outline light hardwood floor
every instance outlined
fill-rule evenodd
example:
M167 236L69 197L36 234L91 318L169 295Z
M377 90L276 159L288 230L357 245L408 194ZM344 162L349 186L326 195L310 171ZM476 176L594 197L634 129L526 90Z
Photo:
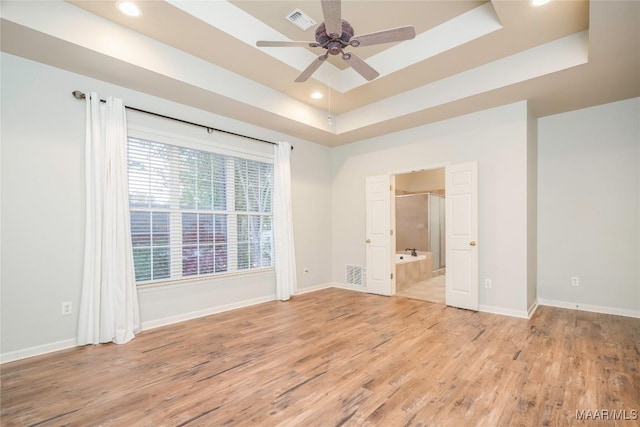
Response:
M445 287L446 283L444 275L439 275L426 280L405 285L397 289L396 296L412 298L435 303L444 304L446 299L445 294L446 292Z
M87 346L1 365L1 426L219 426L223 425L256 426L521 426L609 425L638 426L638 420L576 421L576 411L617 410L630 419L640 407L640 319L540 307L531 320L467 311L407 298L383 297L334 288L294 297L290 302L271 302L147 331L126 345Z

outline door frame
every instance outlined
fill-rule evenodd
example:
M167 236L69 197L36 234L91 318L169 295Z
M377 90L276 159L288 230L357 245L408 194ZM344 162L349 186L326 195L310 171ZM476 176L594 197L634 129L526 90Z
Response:
M393 195L390 200L391 218L391 226L395 237L397 233L396 222L396 212L395 193L396 189L395 179L396 175L406 174L438 169L444 169L448 166L454 163L452 162L446 162L444 163L430 164L430 165L419 167L411 167L413 168L398 171L390 172L393 188ZM396 295L396 279L397 275L395 262L393 262L393 258L395 257L396 243L396 238L394 237L392 244L393 251L390 256L391 256L393 275L392 295ZM446 234L447 223L445 221L445 236ZM445 277L445 290L447 285L446 282L446 274ZM445 293L445 305L446 303L446 291Z
M396 217L395 213L396 207L395 199L396 183L396 175L412 173L428 170L438 169L442 168L445 169L445 191L447 187L447 182L446 178L447 168L459 164L468 163L466 162L457 162L449 161L442 163L429 165L422 167L415 167L408 169L397 171L393 171L386 174L372 175L367 177L383 176L387 175L391 187L389 193L389 219L392 238L390 239L389 254L390 259L388 261L391 265L390 269L392 273L389 283L388 291L381 294L392 296L396 294L396 279L397 275L395 262L396 242ZM452 285L451 281L447 279L447 275L445 275L445 304L447 304L447 299L446 295ZM445 220L445 235L448 235L450 224ZM479 304L479 295L477 295L476 305ZM472 161L477 165L477 160ZM477 287L479 291L479 284L476 283ZM478 264L475 269L479 269ZM477 310L477 308L468 307ZM476 197L478 196L476 191Z

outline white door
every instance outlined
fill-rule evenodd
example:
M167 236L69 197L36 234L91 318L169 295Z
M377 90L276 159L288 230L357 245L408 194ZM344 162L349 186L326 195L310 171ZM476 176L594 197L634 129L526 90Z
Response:
M446 304L455 307L473 310L478 310L478 253L477 232L478 226L477 165L475 161L445 167L446 222Z
M387 175L366 177L366 286L367 292L383 295L392 295L394 291L393 286L391 262L392 262L391 253L391 211L390 207L391 199L391 177Z

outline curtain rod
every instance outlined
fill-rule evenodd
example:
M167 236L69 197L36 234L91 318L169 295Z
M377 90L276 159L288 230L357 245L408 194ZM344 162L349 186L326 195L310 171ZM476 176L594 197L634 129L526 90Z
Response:
M175 121L199 127L206 129L209 134L215 131L232 135L261 142L268 143L274 145L278 143L270 141L253 137L232 132L196 123L148 111L125 105L125 108L131 110L151 115L158 117ZM77 99L85 99L86 95L82 92L77 90L72 92L72 95ZM104 103L105 101L104 99L99 100ZM293 146L291 148L293 151Z

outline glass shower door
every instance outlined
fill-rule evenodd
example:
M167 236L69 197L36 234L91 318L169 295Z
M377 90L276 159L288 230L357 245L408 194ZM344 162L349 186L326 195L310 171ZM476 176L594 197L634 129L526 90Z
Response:
M430 251L432 254L433 270L441 269L445 267L445 203L444 196L433 194L429 194L429 207L428 211L429 219L429 243Z

